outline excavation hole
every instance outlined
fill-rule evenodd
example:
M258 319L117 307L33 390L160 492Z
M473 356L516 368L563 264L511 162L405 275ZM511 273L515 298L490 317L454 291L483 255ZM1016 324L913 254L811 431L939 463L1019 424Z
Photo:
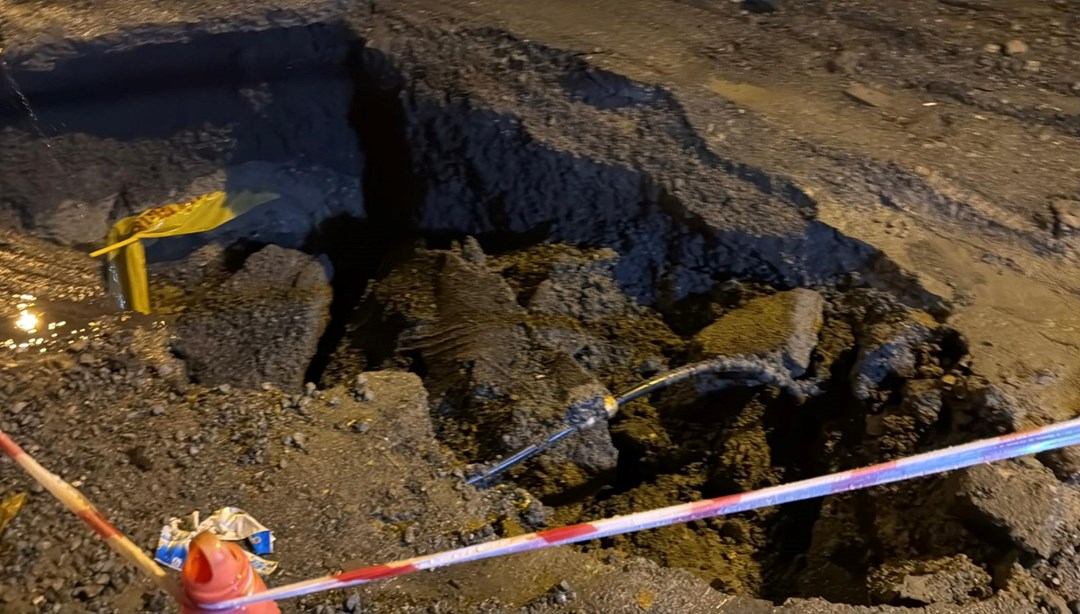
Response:
M569 405L598 388L619 391L652 374L699 358L708 335L735 320L747 328L728 340L734 353L749 342L767 342L754 335L788 317L815 316L821 319L810 336L813 346L798 378L818 381L819 393L805 400L775 387L737 379L686 382L628 404L608 426L586 432L509 472L504 482L526 488L552 509L548 527L751 490L879 462L941 446L965 434L954 432L950 416L974 411L970 405L948 398L946 383L963 377L963 343L954 332L883 293L863 288L817 288L818 312L777 313L792 304L793 292L754 282L722 280L706 293L670 303L643 306L617 282L620 254L608 249L545 243L489 255L479 242L467 239L443 249L418 248L373 282L358 312L354 343L395 330L394 348L376 366L411 365L426 381L438 437L460 457L475 464L489 463L559 429ZM931 479L879 490L835 497L606 539L583 547L600 555L644 556L666 566L688 569L724 592L782 601L792 596L821 597L848 604L901 603L882 578L915 559L963 556L972 566L990 568L995 550L971 535L945 504L912 508L911 503L948 499L945 482ZM934 530L954 537L947 547L926 538Z

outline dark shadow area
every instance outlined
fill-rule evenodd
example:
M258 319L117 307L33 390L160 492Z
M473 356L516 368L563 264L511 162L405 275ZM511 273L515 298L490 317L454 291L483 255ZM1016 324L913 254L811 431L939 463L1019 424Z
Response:
M330 322L320 341L318 352L310 364L306 380L318 383L344 337L369 280L378 276L380 268L394 252L408 253L409 244L416 236L416 214L424 200L426 181L414 166L406 132L406 118L401 98L402 86L399 73L389 58L379 51L358 44L351 50L349 63L354 89L350 122L362 150L367 153L362 182L367 218L363 221L347 218L329 219L306 243L307 250L328 255L335 266L334 291ZM385 353L373 348L375 353Z

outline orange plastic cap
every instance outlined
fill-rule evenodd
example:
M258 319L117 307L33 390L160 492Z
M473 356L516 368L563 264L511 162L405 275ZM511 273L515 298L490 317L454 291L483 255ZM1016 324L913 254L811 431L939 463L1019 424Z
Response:
M244 551L234 544L223 541L210 532L202 532L192 540L186 560L181 572L181 582L185 599L181 606L181 614L281 614L278 606L271 601L229 610L214 610L199 606L265 591L266 587L262 580L254 570Z

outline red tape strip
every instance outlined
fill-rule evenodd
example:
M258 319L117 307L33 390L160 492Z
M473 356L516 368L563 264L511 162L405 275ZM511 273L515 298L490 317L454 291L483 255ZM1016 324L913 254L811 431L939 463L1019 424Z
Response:
M17 444L4 433L0 431L0 451L14 459L19 456L25 454L21 447Z
M576 538L598 532L592 524L584 523L544 531L537 533L538 537L549 543L559 542Z
M333 576L334 579L341 582L349 582L363 580L375 580L387 578L412 572L417 570L415 565L409 564L400 566L382 565L374 566L341 573Z
M106 540L112 537L119 535L119 531L102 515L96 510L90 509L88 510L82 510L78 512L78 516L100 537Z

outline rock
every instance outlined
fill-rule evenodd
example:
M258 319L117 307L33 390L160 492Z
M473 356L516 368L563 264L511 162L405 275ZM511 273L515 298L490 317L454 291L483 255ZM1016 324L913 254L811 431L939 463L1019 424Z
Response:
M1029 51L1029 47L1023 40L1017 39L1012 39L1005 43L1003 50L1006 55L1013 56L1024 54Z
M777 358L796 378L806 371L823 322L823 298L815 290L797 289L753 299L740 308L727 313L698 333L692 344L692 354L699 360L722 356L757 356L765 358Z
M741 4L741 9L749 12L758 14L771 13L779 10L781 4L780 0L743 0Z
M529 311L533 313L561 315L583 320L597 322L616 317L624 317L640 314L640 306L626 295L615 280L613 270L617 262L617 252L605 249L588 255L569 253L560 256L552 265L549 277L538 285L528 305Z
M1054 222L1053 232L1055 236L1059 237L1075 233L1080 230L1080 200L1069 198L1057 198L1052 200L1050 207Z
M1050 451L1038 455L1038 459L1050 469L1059 480L1071 485L1080 486L1080 448L1073 446Z
M826 61L826 69L834 73L839 73L850 74L855 73L860 59L860 55L850 50L843 50Z
M482 264L486 261L486 256L477 239L471 236L467 236L462 242L461 247L461 256L465 261L476 264Z
M332 295L326 265L301 252L270 245L251 255L240 270L208 293L205 299L192 305L179 319L173 349L186 361L191 379L206 385L230 385L257 388L264 382L270 382L282 389L303 389L306 369L317 351L318 342L328 322Z
M1022 458L1017 460L977 466L958 473L956 491L957 513L975 528L998 540L1007 540L1028 553L1047 558L1072 541L1069 534L1074 528L1080 508L1080 495L1072 488L1059 482L1051 471L1031 458Z
M871 572L868 579L871 596L874 602L901 605L944 603L962 604L990 597L993 593L992 580L989 573L969 559L965 554L935 559L894 562L887 563Z
M353 593L346 599L343 605L344 608L347 612L354 613L358 611L360 604L360 597L357 593Z
M83 337L71 343L68 349L73 353L80 353L84 351L88 348L89 344L89 337Z
M153 469L153 463L149 456L147 456L145 446L136 446L126 451L126 454L131 464L142 471L148 471Z
M868 399L879 385L892 375L910 379L917 375L918 348L932 338L937 329L937 323L927 313L901 308L896 311L879 317L865 319L857 333L859 352L852 370L852 386L854 395L860 399Z
M727 306L733 306L739 303L743 299L744 289L742 283L735 279L728 279L720 284L711 294L711 298L715 301Z
M882 91L860 84L855 83L848 87L844 92L848 97L858 102L871 107L880 108L888 108L892 106L892 99Z

